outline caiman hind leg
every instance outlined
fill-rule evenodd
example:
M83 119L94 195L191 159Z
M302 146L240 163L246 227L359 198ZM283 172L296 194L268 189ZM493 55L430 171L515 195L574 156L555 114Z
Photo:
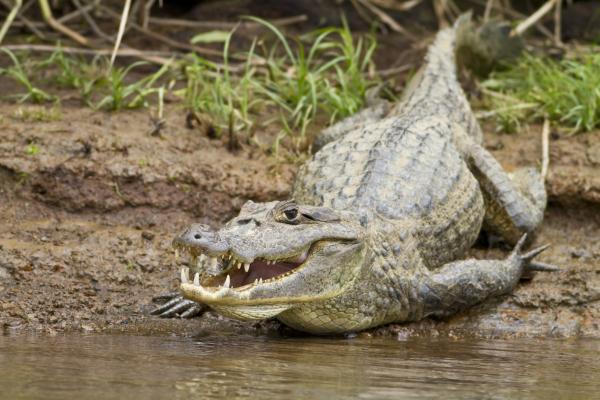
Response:
M543 178L534 168L519 169L513 174L506 173L499 164L487 150L480 145L472 143L469 147L467 155L470 168L480 185L486 206L486 210L483 227L484 231L500 236L510 244L515 244L524 233L532 233L539 226L542 221L547 199Z
M549 264L533 262L533 258L545 250L548 246L539 247L524 254L520 253L527 235L523 235L510 255L505 260L484 260L470 259L449 263L424 279L420 279L418 291L423 314L417 317L435 316L446 317L483 301L488 298L508 293L515 287L524 272L532 270L545 271L554 271L559 269Z

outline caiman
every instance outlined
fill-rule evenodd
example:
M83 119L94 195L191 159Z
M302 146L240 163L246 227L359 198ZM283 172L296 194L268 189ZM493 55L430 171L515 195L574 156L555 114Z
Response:
M491 297L509 293L527 270L554 270L553 266L532 260L545 246L522 254L526 237L540 225L547 202L543 179L534 168L520 169L509 175L482 145L482 132L457 78L457 56L464 45L473 48L475 30L469 17L462 17L454 26L440 31L428 49L425 62L395 106L375 105L327 129L316 141L319 150L299 169L292 192L293 200L258 203L248 201L237 216L217 231L200 224L193 224L173 240L176 249L188 251L198 263L198 270L191 278L188 267L181 270L181 297L172 300L155 311L164 316L189 316L197 314L203 303L222 315L243 320L274 318L295 329L317 334L351 332L393 322L416 321L428 316L445 317ZM499 260L462 259L482 230L516 246L507 258Z

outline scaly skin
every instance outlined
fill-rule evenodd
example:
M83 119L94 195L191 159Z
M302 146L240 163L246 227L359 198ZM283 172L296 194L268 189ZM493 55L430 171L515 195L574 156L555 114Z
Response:
M458 47L473 40L473 31L468 18L462 18L455 27L440 31L429 49L424 66L414 79L401 101L391 109L379 104L329 129L318 141L320 149L300 170L293 189L294 201L257 204L250 202L243 207L239 215L216 232L205 226L193 225L173 241L176 247L187 250L200 260L194 282L189 282L188 270L182 271L181 291L187 300L175 302L157 311L169 316L203 303L225 315L241 319L257 319L273 317L296 329L319 334L355 331L391 322L412 321L431 315L449 315L488 298L512 291L525 269L551 270L551 266L531 261L543 248L520 256L526 233L532 232L541 222L546 199L543 181L535 171L518 171L512 179L481 145L481 131L457 79L454 59ZM471 247L483 227L511 243L519 242L506 260L457 260Z

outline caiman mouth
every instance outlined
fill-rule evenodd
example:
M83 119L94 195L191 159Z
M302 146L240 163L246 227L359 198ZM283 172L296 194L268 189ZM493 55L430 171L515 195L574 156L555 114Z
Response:
M214 253L197 246L191 246L181 243L174 243L177 256L180 250L190 254L190 265L196 267L197 272L190 278L189 268L181 268L181 284L193 284L209 291L217 291L221 289L232 289L239 292L261 285L275 282L291 275L301 269L312 252L318 241L294 254L270 258L259 257L249 262L243 260L232 251L228 251L220 253Z

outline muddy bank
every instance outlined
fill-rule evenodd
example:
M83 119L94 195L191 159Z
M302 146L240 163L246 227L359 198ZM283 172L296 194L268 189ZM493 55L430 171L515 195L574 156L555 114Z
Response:
M107 114L79 108L63 108L60 120L45 122L26 122L14 116L18 106L2 103L0 154L0 324L8 332L39 331L51 333L70 330L192 334L217 328L233 331L280 332L278 323L242 324L211 315L189 321L160 319L148 316L152 296L178 287L177 266L169 243L175 232L194 220L215 225L232 216L246 199L261 201L287 197L296 167L278 162L256 146L248 144L236 153L228 152L224 140L209 139L202 130L185 128L185 113L176 107L167 109L167 128L161 137L151 136L147 111ZM551 143L551 161L548 185L551 201L544 224L536 243L553 243L539 259L566 267L564 271L553 274L537 274L522 283L511 296L487 303L446 321L432 321L374 329L370 334L427 335L528 336L600 336L600 132L571 137L556 132ZM487 145L507 168L536 164L540 153L539 127L534 127L518 136L499 136L487 129ZM504 249L474 249L476 257L503 257Z

